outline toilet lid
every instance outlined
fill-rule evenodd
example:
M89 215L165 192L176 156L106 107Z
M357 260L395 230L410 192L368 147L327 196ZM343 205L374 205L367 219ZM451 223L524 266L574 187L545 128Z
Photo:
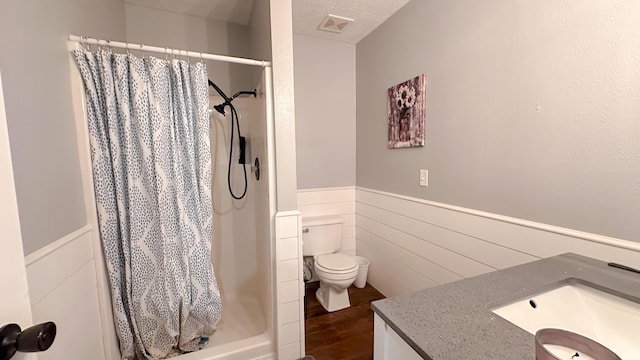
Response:
M317 265L327 269L334 270L348 270L353 268L357 266L356 262L352 257L342 254L331 254L319 256L316 260Z

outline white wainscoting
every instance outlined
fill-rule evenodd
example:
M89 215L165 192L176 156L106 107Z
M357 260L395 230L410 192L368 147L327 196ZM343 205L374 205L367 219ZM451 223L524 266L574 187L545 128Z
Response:
M334 187L330 188L307 189L298 190L297 196L298 206L298 210L302 213L302 217L334 215L342 217L343 221L343 237L342 246L340 252L349 255L356 255L356 224L355 187Z
M626 249L622 247L635 248L636 243L528 221L482 212L364 188L357 188L355 192L356 204L356 236L357 254L370 259L368 282L386 296L393 296L493 271L568 252L575 253L605 261L616 262L635 267L640 267L640 252ZM606 241L614 245L599 244L594 239Z
M32 306L34 324L53 320L57 326L57 334L55 342L49 350L38 355L38 359L98 360L105 359L95 265L91 228L86 226L25 257L29 290Z

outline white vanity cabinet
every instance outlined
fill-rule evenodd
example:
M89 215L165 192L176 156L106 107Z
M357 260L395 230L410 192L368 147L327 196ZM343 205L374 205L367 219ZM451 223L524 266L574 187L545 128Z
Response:
M412 348L389 326L378 315L374 313L374 360L422 360L422 357Z

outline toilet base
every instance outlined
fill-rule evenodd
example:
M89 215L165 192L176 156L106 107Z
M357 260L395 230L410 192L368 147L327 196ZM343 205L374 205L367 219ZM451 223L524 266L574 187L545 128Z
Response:
M316 298L327 312L332 312L344 309L350 307L350 302L347 288L341 289L337 289L333 286L328 285L321 281L320 282L320 288L316 292Z

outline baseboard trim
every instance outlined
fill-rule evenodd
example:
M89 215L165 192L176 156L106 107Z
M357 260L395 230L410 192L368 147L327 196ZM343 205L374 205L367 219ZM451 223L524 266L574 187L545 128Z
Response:
M356 187L356 191L362 191L404 200L449 210L461 213L472 215L525 227L580 239L592 242L615 247L636 252L640 252L640 243L586 232L522 219L467 208L428 200L372 189L361 187Z

